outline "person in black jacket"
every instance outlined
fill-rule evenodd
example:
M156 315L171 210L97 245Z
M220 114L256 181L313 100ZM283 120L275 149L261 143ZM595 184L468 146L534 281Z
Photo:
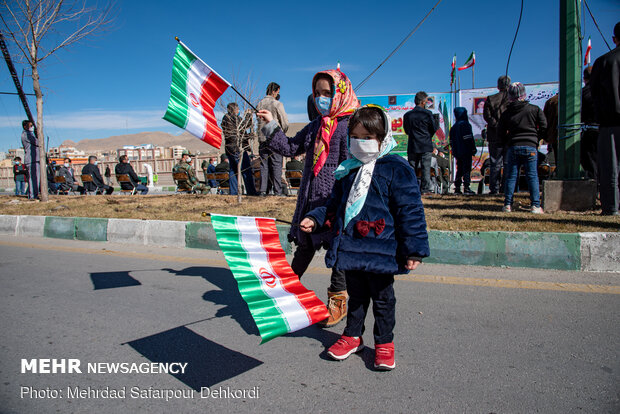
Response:
M468 120L467 109L463 107L455 107L454 112L456 123L450 128L450 145L456 161L455 194L463 194L461 191L461 181L464 187L463 193L467 195L471 195L475 194L470 188L472 160L477 151L471 125Z
M433 147L432 138L435 133L439 128L438 123L431 111L425 108L429 96L425 92L421 91L416 93L414 101L416 106L413 110L406 112L403 118L403 127L405 132L408 136L408 161L415 170L419 165L422 170L421 190L422 194L428 193L432 193L432 186L430 172Z
M597 164L597 151L598 129L598 123L595 112L594 103L592 97L590 84L589 82L592 69L590 65L584 70L583 77L585 85L582 89L581 121L586 128L581 134L580 163L583 168L586 172L588 177L598 181Z
M490 165L490 171L489 186L490 194L496 194L503 191L501 168L504 163L505 148L503 147L503 143L499 140L497 132L497 126L500 116L505 110L508 104L507 89L511 80L509 76L500 76L497 81L498 93L488 96L484 105L483 116L487 124L487 136Z
M531 104L526 100L526 93L524 85L519 82L515 82L508 87L508 95L510 102L506 109L502 114L499 121L497 131L499 137L507 148L505 172L506 176L505 189L504 212L511 212L518 170L521 165L525 165L527 180L531 203L531 213L542 214L543 210L540 206L540 199L538 175L537 171L538 143L545 135L547 124L543 111L537 106Z
M102 194L104 190L108 196L114 191L113 187L105 184L102 177L97 164L97 160L96 156L89 156L88 164L82 168L82 175L89 175L93 178L93 182L85 182L84 186L87 192L95 192L98 194Z
M135 172L132 166L128 161L127 155L122 155L119 159L119 163L115 167L115 172L118 182L118 175L124 174L129 176L131 184L127 183L120 183L122 190L131 190L135 187L142 195L146 195L148 193L148 189L145 185L141 184L140 179Z
M612 39L616 47L609 52L595 60L590 81L592 95L598 119L600 123L598 142L598 162L600 197L603 215L618 215L620 188L620 180L619 176L620 170L620 22L614 26L614 35Z

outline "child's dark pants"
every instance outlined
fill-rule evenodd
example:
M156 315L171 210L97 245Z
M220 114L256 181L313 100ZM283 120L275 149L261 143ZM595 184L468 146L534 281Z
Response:
M352 337L362 336L364 329L364 323L371 298L373 302L373 313L375 320L373 331L375 344L384 344L393 342L393 331L395 324L395 305L396 301L393 287L394 275L379 274L361 271L345 271L346 280L349 299L348 304L347 323L344 331L344 335Z

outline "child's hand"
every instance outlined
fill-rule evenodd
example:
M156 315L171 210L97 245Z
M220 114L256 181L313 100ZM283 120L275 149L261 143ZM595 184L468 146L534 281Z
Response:
M405 267L409 270L415 270L421 262L417 260L408 259Z
M261 110L256 113L257 117L261 118L267 123L269 123L272 119L273 121L273 116L270 111L266 110Z
M308 218L304 218L301 222L300 225L300 229L305 232L307 233L311 233L313 231L314 225L315 225L313 220Z

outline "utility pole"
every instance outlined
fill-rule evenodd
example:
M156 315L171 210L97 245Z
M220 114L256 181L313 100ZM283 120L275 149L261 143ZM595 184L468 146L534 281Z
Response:
M556 180L543 180L543 207L546 212L561 210L570 211L583 211L590 210L595 207L597 189L595 180L582 180L580 172L581 93L581 45L579 20L580 14L580 1L574 0L560 0L560 63L559 111L558 128L558 154L556 154Z
M579 26L580 8L580 2L573 0L560 0L560 42L559 113L558 132L559 136L558 151L556 162L557 166L557 178L563 180L571 180L580 179L580 138L581 108L581 78L582 66L580 30Z
M36 123L33 117L21 85L13 64L1 30L0 31L0 49L1 49L6 63L16 88L18 94L27 116L28 120L36 127Z

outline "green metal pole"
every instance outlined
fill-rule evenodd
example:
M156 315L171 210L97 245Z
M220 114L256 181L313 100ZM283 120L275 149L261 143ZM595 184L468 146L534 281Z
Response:
M579 19L580 15L580 0L560 0L560 56L559 115L558 132L559 138L557 160L557 178L565 180L580 179L580 136L579 125L581 121L581 56Z

